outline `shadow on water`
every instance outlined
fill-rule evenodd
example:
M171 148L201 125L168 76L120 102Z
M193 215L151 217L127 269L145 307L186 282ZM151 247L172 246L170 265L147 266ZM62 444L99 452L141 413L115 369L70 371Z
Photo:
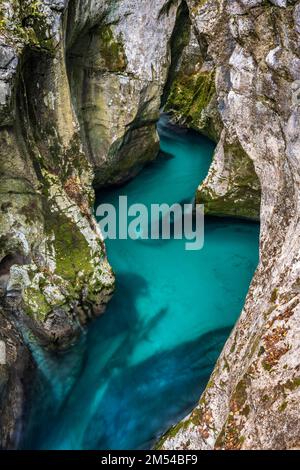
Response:
M122 373L118 374L110 383L103 398L105 404L106 412L100 407L91 418L84 437L83 448L90 449L118 449L139 448L150 449L158 437L157 431L163 422L166 430L170 426L190 412L207 382L220 350L230 332L229 327L203 335L195 341L188 342L174 349L156 355L136 366L128 368ZM137 409L139 413L132 414L133 409Z
M147 283L143 277L128 272L118 275L117 290L105 316L96 322L78 347L63 355L50 355L46 358L48 375L41 374L34 387L35 403L35 412L31 417L31 430L24 448L44 448L45 442L48 448L72 448L72 432L74 432L74 448L87 449L113 449L150 448L158 436L176 421L184 417L194 406L209 377L214 364L223 345L230 332L230 328L224 328L205 334L193 341L188 341L175 348L157 353L140 363L131 365L131 355L137 343L148 340L158 323L163 322L168 309L160 309L148 319L142 319L136 307L138 297L147 295ZM65 390L65 397L57 400L57 387L51 387L51 370L57 376L58 361L60 369L60 387ZM73 371L72 386L67 371ZM63 444L68 435L68 445Z
M82 424L82 414L86 414L88 405L103 381L108 380L108 385L97 406L94 405L94 411L89 410L89 418L82 432L82 443L76 448L101 450L120 449L149 449L154 443L162 432L166 431L170 426L188 414L194 406L200 394L204 389L220 351L230 332L228 327L206 334L194 341L185 343L174 349L157 354L145 361L135 366L128 367L124 358L123 370L118 372L112 379L114 364L113 357L100 374L93 375L93 380L89 380L89 387L85 384L91 371L86 371L73 391L77 397L80 391L81 403L80 413L76 416L72 411L74 405L71 392L68 400L56 411L58 415L64 414L65 418L68 422L67 427L56 429L53 408L50 414L44 413L44 417L47 421L47 429L38 435L42 449L44 440L52 442L53 448L60 448L60 443L65 437L65 433L70 433L71 426L79 426L78 419ZM127 345L129 354L132 346L129 341ZM42 430L35 429L33 434L40 433ZM36 449L37 442L35 438L34 444ZM30 442L26 447L31 448Z

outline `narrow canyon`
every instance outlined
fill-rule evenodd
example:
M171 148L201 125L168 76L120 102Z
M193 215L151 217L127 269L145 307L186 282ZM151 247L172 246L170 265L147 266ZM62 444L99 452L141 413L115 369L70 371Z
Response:
M190 369L194 397L199 379L199 404L178 424L167 413L163 420L173 426L154 444L161 449L300 449L299 399L300 395L300 241L299 237L300 135L300 0L285 0L0 0L0 344L6 360L0 360L0 448L19 449L26 441L33 404L32 387L47 356L68 373L67 351L79 351L83 336L106 317L103 332L123 327L111 306L133 310L130 296L120 293L119 286L129 281L122 277L124 248L105 242L94 214L96 199L112 201L124 186L133 198L139 181L139 191L151 199L156 193L147 194L147 170L152 191L164 190L164 197L189 197L205 207L209 235L222 226L234 256L243 257L240 271L223 263L222 282L237 285L241 273L247 271L241 289L248 286L256 265L255 239L260 221L259 261L242 311L231 334L228 328L236 321L237 291L229 286L219 309L229 322L216 322L218 351L228 339L219 357L210 357L211 376L200 379L195 350L201 356L203 349L193 349L191 356L197 367L194 378L188 361L181 363L182 368ZM145 287L138 276L160 277L141 263L132 269L131 294L139 296ZM115 343L104 346L106 335L94 341L102 358ZM196 256L186 268L196 275L205 270ZM219 252L218 242L208 237L211 249L208 265ZM100 440L88 437L88 425L85 440L97 449ZM120 385L116 374L107 401ZM106 425L93 413L93 428ZM130 263L140 249L134 248L127 257ZM204 306L201 293L191 303ZM169 260L177 257L176 246L172 245ZM177 318L178 326L185 312L183 304ZM181 413L191 404L182 398ZM171 333L166 342L172 359ZM113 446L106 435L101 445ZM185 294L189 289L178 285L178 292ZM79 396L85 386L81 384L74 396ZM189 320L197 330L196 315ZM99 381L108 372L99 369ZM191 157L195 154L202 158L201 164ZM137 444L129 439L123 448ZM143 374L137 369L129 369L131 374ZM166 315L162 301L160 316ZM153 424L153 436L160 426ZM190 184L179 188L181 180ZM64 413L72 415L68 404ZM144 435L144 445L152 440ZM178 357L185 352L177 347ZM153 305L162 299L153 297ZM210 346L211 337L203 338ZM180 403L180 393L173 401ZM154 179L159 166L160 176Z

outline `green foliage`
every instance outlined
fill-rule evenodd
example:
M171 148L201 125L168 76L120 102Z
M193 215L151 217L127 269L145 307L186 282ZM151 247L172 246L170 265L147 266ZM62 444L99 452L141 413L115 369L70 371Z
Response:
M156 451L157 450L161 449L165 441L171 438L177 437L176 436L181 429L185 430L186 429L187 429L190 423L187 419L186 421L182 421L180 422L176 425L171 427L160 439L157 443L155 447Z

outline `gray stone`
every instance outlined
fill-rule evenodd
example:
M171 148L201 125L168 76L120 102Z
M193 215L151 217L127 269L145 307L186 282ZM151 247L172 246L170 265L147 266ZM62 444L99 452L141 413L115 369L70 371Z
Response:
M243 176L243 169L237 171L238 151L228 154L224 150L224 141L234 142L252 161L261 186L261 221L260 262L252 283L241 316L220 357L204 394L195 410L180 424L165 436L158 445L164 449L300 449L299 417L300 382L299 377L300 360L299 343L300 298L299 221L299 153L300 149L298 84L299 66L299 30L298 26L299 2L283 2L271 2L280 8L274 10L260 2L243 1L244 12L239 11L236 2L230 2L229 14L221 7L214 9L210 0L192 16L199 33L204 33L210 55L214 61L217 77L217 100L223 104L218 108L224 128L208 178L200 188L200 192L223 195ZM240 37L238 29L231 26L241 12L255 27L255 35ZM238 41L231 51L220 46L223 42L232 43ZM277 28L273 28L270 15L275 15ZM196 2L191 0L188 5L194 9ZM231 208L227 197L226 211ZM211 17L212 10L217 14ZM228 72L231 78L228 83Z

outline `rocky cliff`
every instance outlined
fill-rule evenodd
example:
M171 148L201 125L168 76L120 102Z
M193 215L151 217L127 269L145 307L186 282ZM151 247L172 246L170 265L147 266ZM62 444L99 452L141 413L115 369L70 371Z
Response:
M21 438L27 390L34 364L30 352L30 343L37 341L48 348L66 348L72 343L88 320L102 313L114 290L114 276L106 258L104 243L93 216L94 193L92 188L123 182L135 175L146 162L156 157L159 147L156 125L171 61L171 40L178 18L180 1L148 1L121 0L113 2L108 0L0 0L0 184L1 188L0 215L0 339L1 343L0 378L1 409L0 420L0 447L9 448L17 446Z
M300 2L281 0L228 0L189 1L188 5L194 34L199 44L196 50L204 49L204 60L188 79L182 71L178 70L179 83L171 96L170 106L174 107L178 118L197 128L206 128L216 106L219 116L217 133L219 140L214 160L208 176L198 190L198 200L206 202L208 210L213 213L257 217L261 190L261 224L260 263L249 292L243 312L221 355L205 392L193 413L167 433L158 445L164 449L290 449L300 447L299 399L300 395L300 361L299 340L300 336L299 241L299 159L300 144L299 133L300 102L299 98L300 76ZM187 92L185 84L200 82L200 89L186 108L187 100L177 106L179 99ZM202 90L211 90L210 82L212 73L215 77L215 92L210 94L210 103L204 102L204 107L196 103L196 98L203 104Z
M81 125L82 136L89 159L92 163L95 171L95 185L99 186L120 183L134 176L143 167L144 163L156 157L159 150L159 140L156 127L161 105L161 98L168 75L170 63L170 43L176 20L179 1L147 0L130 0L115 2L106 1L90 2L82 0L71 2L69 8L69 24L67 40L68 54L68 65L73 102Z
M190 127L207 135L218 144L216 150L213 164L206 179L200 186L197 193L197 202L205 204L205 212L212 215L240 217L255 220L259 220L260 202L260 183L254 168L252 159L241 145L238 137L234 131L229 128L226 112L226 99L231 89L230 68L229 62L236 45L233 29L232 18L221 16L220 11L225 8L230 8L232 13L236 10L231 2L217 2L213 3L209 2L187 2L190 27L190 32L176 66L171 81L171 86L166 105L166 110L172 112L174 121L182 125ZM248 85L246 76L244 86Z
M0 338L6 349L0 372L1 398L0 438L2 447L8 448L15 445L20 435L24 408L25 381L28 377L27 369L32 367L29 351L24 342L24 335L32 334L32 341L38 340L48 347L65 347L80 333L80 327L90 318L101 313L113 291L114 278L105 256L105 248L91 211L93 200L92 182L93 172L82 146L77 118L73 111L65 61L64 34L65 29L63 13L65 6L63 1L22 1L1 2L0 43L0 156L1 162L0 185L1 189L0 214L1 219L0 270L1 321Z
M218 143L213 163L207 178L198 190L197 200L205 203L207 213L258 219L260 214L262 226L260 264L252 284L243 313L221 356L205 393L192 415L169 432L160 445L167 448L291 448L300 446L298 409L300 377L299 328L299 239L298 235L299 173L299 58L300 2L282 0L83 0L0 0L0 194L0 339L6 358L0 360L0 447L17 447L21 437L28 385L35 366L30 353L30 342L38 341L47 348L64 348L71 344L87 321L103 312L114 288L114 277L106 258L104 245L92 213L94 188L121 183L134 176L158 151L156 124L161 106L172 113L176 121L208 135Z

